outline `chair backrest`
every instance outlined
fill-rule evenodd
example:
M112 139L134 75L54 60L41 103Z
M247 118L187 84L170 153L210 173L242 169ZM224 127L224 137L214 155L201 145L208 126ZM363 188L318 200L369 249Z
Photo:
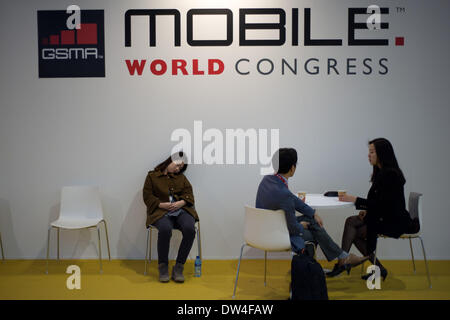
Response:
M422 193L410 192L409 199L408 210L412 219L417 218L419 219L419 221L421 228L423 227L422 214Z
M75 219L85 218L90 219L103 219L103 213L100 196L99 188L95 186L67 186L62 188L61 197L60 217Z
M259 209L245 205L245 223L244 238L246 243L251 246L266 251L282 251L291 249L291 245L284 210L279 210L275 211L271 210Z

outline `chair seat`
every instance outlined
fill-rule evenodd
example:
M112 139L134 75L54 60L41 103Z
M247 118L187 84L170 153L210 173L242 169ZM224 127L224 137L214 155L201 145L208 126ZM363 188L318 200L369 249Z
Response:
M419 233L409 234L403 234L398 238L405 239L414 238L418 238L420 235L420 231ZM385 235L380 234L379 236L378 234L378 237L387 238L393 238Z
M420 233L415 233L413 234L404 234L399 237L403 239L414 238L418 238L420 235Z
M102 220L97 218L93 219L86 219L88 218L80 219L72 219L64 217L65 218L60 218L57 220L51 223L51 226L60 228L69 229L80 229L97 226Z
M284 245L280 244L281 245L273 244L269 244L265 245L257 244L249 242L246 242L246 244L254 248L269 252L276 251L288 251L292 250L291 246L288 247Z

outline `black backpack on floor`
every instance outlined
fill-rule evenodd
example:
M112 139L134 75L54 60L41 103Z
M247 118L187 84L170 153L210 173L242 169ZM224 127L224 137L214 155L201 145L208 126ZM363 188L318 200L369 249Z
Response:
M293 256L291 264L291 300L328 300L328 296L326 282L324 272L321 266L314 258L309 256L306 254L297 254Z

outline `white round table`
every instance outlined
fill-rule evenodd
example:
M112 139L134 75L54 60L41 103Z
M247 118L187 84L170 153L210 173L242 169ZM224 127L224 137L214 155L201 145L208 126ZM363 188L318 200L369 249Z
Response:
M322 194L306 194L306 204L315 209L330 209L341 208L350 207L354 206L354 203L350 202L345 202L339 201L338 197L327 197Z

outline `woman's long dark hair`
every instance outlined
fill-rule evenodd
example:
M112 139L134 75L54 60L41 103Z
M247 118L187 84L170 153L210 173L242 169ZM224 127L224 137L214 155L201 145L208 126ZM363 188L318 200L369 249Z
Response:
M181 174L182 173L186 170L188 165L187 163L187 159L182 151L173 154L164 161L157 165L154 169L155 171L159 171L163 172L173 161L179 160L183 161L184 165L177 174Z
M371 179L372 183L381 170L391 170L397 173L401 180L403 185L405 183L405 179L403 173L400 168L397 161L392 144L388 140L384 138L379 138L369 141L369 145L372 144L374 145L376 151L378 163L380 164L381 168L376 165L373 166L373 171Z

